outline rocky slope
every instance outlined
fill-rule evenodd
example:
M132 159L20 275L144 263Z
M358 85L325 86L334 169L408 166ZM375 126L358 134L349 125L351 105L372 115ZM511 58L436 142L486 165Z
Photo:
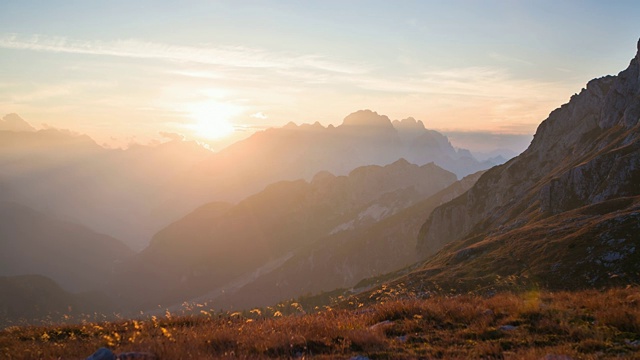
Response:
M639 271L635 247L640 240L640 224L637 220L638 199L640 189L640 42L639 52L631 61L629 67L615 76L608 76L590 81L584 89L566 104L553 111L539 127L529 148L517 157L486 172L468 192L435 210L421 229L418 248L422 257L429 257L447 244L451 244L426 265L434 275L451 278L455 265L465 269L455 276L490 276L498 271L498 266L517 265L512 274L539 277L541 282L561 286L556 279L572 279L574 286L601 285L607 274L636 279ZM592 266L591 270L580 266L586 262ZM537 266L536 261L546 265L546 270ZM545 249L540 254L537 247Z
M212 291L274 262L279 263L291 256L295 250L313 243L333 233L365 227L393 215L455 182L455 175L432 164L420 166L409 164L405 159L386 166L368 166L355 169L347 176L336 176L326 172L318 173L310 183L303 180L279 182L268 186L265 190L234 205L223 203L211 203L200 208L156 234L149 247L122 266L119 275L113 280L114 294L119 294L124 304L155 304L183 300Z
M133 251L116 239L95 232L83 226L53 218L24 206L13 203L0 202L0 275L24 275L37 274L49 276L68 291L83 291L99 289L121 261L132 255Z

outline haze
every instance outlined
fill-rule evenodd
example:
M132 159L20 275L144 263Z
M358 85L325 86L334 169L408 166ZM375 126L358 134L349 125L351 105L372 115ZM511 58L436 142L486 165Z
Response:
M179 7L168 1L51 2L45 1L19 1L0 4L0 113L18 113L37 128L49 127L64 128L86 134L109 147L166 140L170 133L207 142L217 150L257 130L289 123L339 124L344 116L358 109L372 109L393 119L415 118L424 121L426 128L455 133L477 133L451 138L454 145L488 153L498 134L511 135L504 143L515 154L526 147L539 122L558 104L566 102L589 79L623 67L628 60L626 50L636 41L637 3L621 1L612 4L593 1L534 2L414 1L393 2L365 1L302 3L290 1L191 1ZM512 144L513 136L521 136L521 141Z

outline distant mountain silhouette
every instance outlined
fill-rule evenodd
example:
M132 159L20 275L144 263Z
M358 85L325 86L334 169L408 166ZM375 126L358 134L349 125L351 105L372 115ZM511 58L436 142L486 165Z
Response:
M347 176L336 176L326 172L319 173L309 182L302 180L277 182L235 205L223 203L211 203L200 208L156 234L149 247L119 268L120 274L113 279L114 294L120 294L122 303L151 306L189 299L227 285L241 277L282 261L290 256L298 249L345 229L368 226L405 208L445 188L456 180L455 175L432 164L419 166L400 160L386 166L368 166L355 169Z
M324 127L318 123L297 125L290 123L281 128L272 128L257 133L224 149L193 170L191 178L204 176L200 188L193 188L196 192L209 193L206 198L230 201L237 201L264 188L268 184L279 180L310 179L319 171L328 171L337 175L345 175L358 166L388 164L402 158L414 164L422 165L431 162L461 177L494 166L494 162L478 162L469 151L455 149L444 135L432 130L425 129L423 123L410 118L392 123L388 117L369 110L361 110L346 116L341 125Z
M201 205L213 201L237 202L264 189L269 184L282 180L311 179L319 171L328 171L336 175L345 175L359 166L389 164L401 158L420 165L433 162L460 175L491 167L495 162L477 162L468 151L454 149L446 137L434 131L426 130L421 122L413 119L391 122L388 117L367 110L353 113L345 118L342 125L325 127L318 124L288 125L259 132L215 154L195 143L177 139L157 145L134 145L125 150L103 148L87 136L64 130L50 129L36 131L16 114L7 115L0 126L0 201L13 201L76 223L80 223L98 231L120 239L136 250L142 249L155 232Z
M35 128L32 126L18 115L14 113L4 116L0 121L0 131L28 132L35 131Z
M0 201L0 276L40 274L52 278L68 291L83 291L99 289L106 280L122 260L134 254L129 248L117 240L108 236L96 233L83 226L55 219L21 205Z
M182 197L182 193L169 184L171 179L185 172L212 153L192 142L174 141L152 146L135 145L126 150L102 148L87 136L64 130L46 129L37 131L0 131L0 200L17 202L63 219L82 224L125 241L129 246L141 249L153 233L171 221L193 209L199 201Z

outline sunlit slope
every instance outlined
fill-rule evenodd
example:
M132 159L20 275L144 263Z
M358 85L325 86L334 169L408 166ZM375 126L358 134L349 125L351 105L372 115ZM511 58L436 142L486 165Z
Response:
M242 201L234 206L222 203L212 203L197 210L159 232L153 239L150 246L122 267L112 285L125 303L142 304L153 301L154 305L162 301L174 301L205 293L246 273L254 271L268 262L286 258L295 250L325 237L344 228L365 226L392 214L446 187L455 181L455 175L432 164L419 166L400 160L386 166L367 166L356 169L347 176L335 176L326 172L318 173L310 183L303 180L279 182L268 186L265 190ZM403 199L394 199L395 195L403 193Z

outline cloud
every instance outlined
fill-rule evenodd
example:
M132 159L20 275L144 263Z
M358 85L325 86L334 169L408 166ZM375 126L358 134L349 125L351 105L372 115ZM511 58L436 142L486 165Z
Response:
M171 132L160 131L158 134L164 138L166 138L173 141L183 141L185 140L185 136L181 134L177 133Z
M142 41L134 39L107 41L87 41L41 35L23 36L16 34L8 34L0 37L0 48L80 54L114 56L118 57L152 59L233 67L250 68L263 68L280 69L305 68L337 73L362 73L367 71L365 66L344 62L335 62L318 55L302 55L271 52L263 50L239 46L184 46Z
M259 112L249 115L254 118L261 119L263 120L268 118L269 117L261 112Z

